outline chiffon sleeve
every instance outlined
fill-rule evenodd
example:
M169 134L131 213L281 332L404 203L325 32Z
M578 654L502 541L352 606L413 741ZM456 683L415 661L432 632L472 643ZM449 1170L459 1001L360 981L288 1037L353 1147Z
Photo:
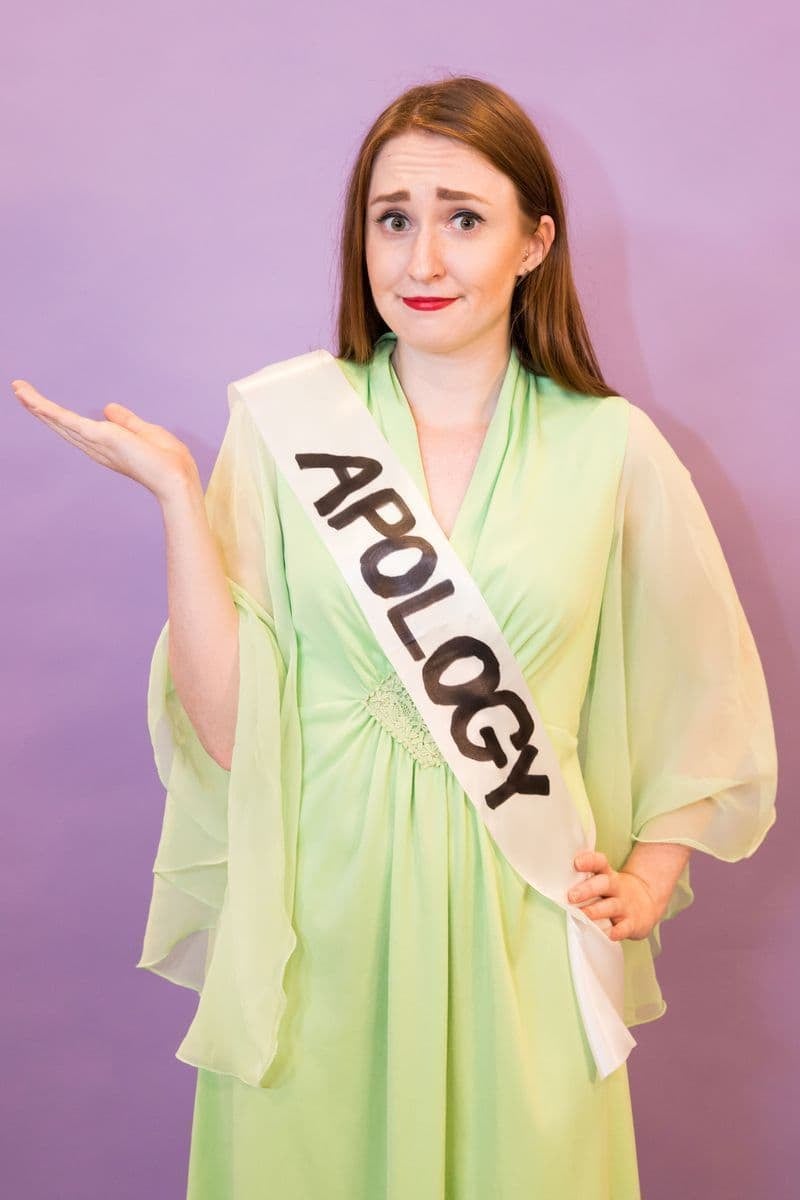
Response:
M580 716L578 753L596 824L596 845L619 870L637 841L684 844L729 863L753 855L776 819L777 760L771 712L765 679L755 642L718 539L690 474L650 416L627 400L628 419L594 651ZM667 1009L653 962L661 952L661 925L692 904L691 859L684 865L662 917L645 939L624 939L626 1024L632 1025L659 1018Z
M277 1029L285 1006L282 973L296 941L290 918L292 881L285 865L291 831L286 824L284 776L297 755L296 728L288 718L287 663L279 645L268 577L268 514L272 501L271 459L245 403L229 392L230 417L205 493L205 506L237 613L239 645L239 694L234 746L230 770L224 768L204 749L175 689L168 664L169 620L161 628L151 659L147 696L147 721L158 776L166 792L161 832L153 869L153 885L141 956L136 965L199 993L197 1012L175 1056L180 1060L259 1085L277 1047Z
M649 415L631 404L628 446L621 478L621 617L632 813L632 837L635 841L681 843L731 863L753 854L776 819L777 760L769 697L759 654L718 539L691 475ZM688 862L661 920L669 919L693 901ZM652 934L654 953L661 951L659 926Z

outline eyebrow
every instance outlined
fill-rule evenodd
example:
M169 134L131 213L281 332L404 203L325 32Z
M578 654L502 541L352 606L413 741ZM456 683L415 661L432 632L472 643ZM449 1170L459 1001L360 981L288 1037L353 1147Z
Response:
M463 191L450 189L438 186L436 193L437 199L456 201L474 200L487 205L491 202L474 194ZM370 206L380 203L407 201L411 198L408 190L399 190L394 192L379 195L370 202Z

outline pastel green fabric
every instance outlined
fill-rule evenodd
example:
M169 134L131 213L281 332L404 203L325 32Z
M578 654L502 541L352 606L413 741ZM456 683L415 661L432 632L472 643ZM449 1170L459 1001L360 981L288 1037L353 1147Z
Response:
M564 910L537 893L511 868L444 760L326 548L275 465L245 405L229 393L230 419L205 498L239 617L240 693L233 761L226 772L203 749L172 685L167 660L168 622L154 649L148 692L148 724L166 801L140 966L199 992L198 1011L176 1055L197 1068L188 1187L188 1200L255 1200L270 1192L295 1200L518 1200L633 1200L640 1195L627 1063L598 1082L570 977ZM636 840L679 841L731 862L753 853L775 819L776 760L770 708L758 654L715 533L688 472L650 418L623 397L582 397L524 369L512 348L497 405L450 538L474 577L524 672L579 810L595 817L598 847L619 867ZM366 366L336 360L425 496L427 492L413 417L390 360L395 335L386 333ZM658 928L645 940L624 942L627 1024L658 1018L666 1010L653 963L662 945ZM664 919L692 903L687 867Z

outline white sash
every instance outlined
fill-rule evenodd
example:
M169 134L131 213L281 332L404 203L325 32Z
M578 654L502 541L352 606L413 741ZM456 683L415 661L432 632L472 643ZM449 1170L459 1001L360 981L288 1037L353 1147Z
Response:
M604 1078L624 1062L636 1042L623 1021L624 964L622 947L567 898L569 888L588 875L573 868L574 855L596 845L594 820L588 836L561 773L560 764L520 668L477 585L437 523L429 506L331 354L321 349L271 365L229 385L229 402L240 396L249 409L279 469L296 494L344 576L382 648L425 721L442 754L506 858L532 887L566 910L568 950L574 988L599 1077Z

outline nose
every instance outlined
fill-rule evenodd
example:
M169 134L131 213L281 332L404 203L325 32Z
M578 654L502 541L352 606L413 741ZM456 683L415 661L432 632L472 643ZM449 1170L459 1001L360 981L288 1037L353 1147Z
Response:
M441 254L437 235L435 229L426 229L421 227L413 241L408 266L408 272L410 277L416 280L424 281L436 278L442 274L442 265Z

